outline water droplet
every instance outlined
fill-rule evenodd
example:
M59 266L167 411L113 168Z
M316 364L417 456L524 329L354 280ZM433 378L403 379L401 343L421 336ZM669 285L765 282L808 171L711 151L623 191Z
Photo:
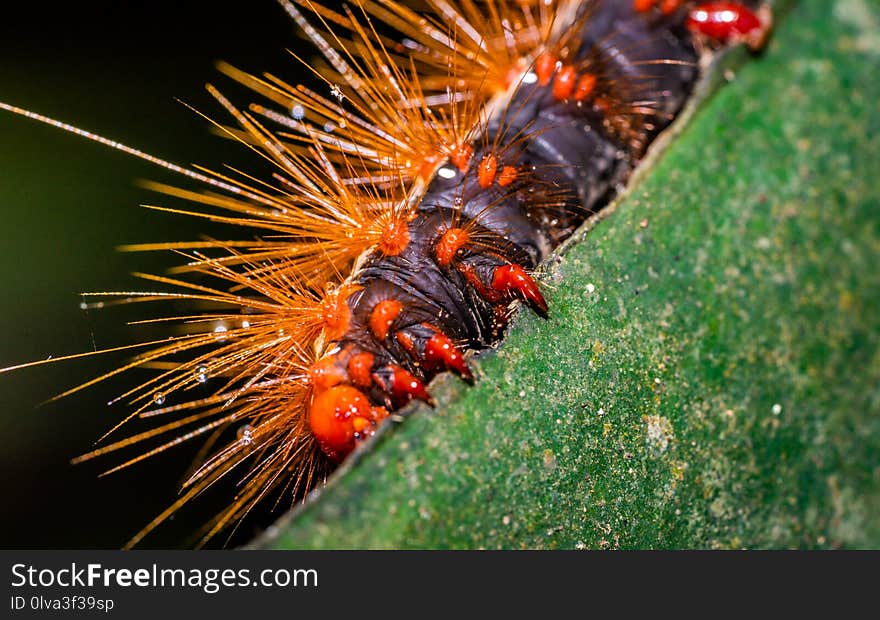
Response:
M250 446L253 442L253 427L247 424L245 424L238 429L237 434L238 439L241 444L245 446Z
M241 323L241 327L245 329L250 328L251 325L249 321L245 320L244 319Z
M195 370L196 378L199 383L205 383L208 378L208 368L204 365L198 365Z
M525 74L522 79L523 84L533 84L537 82L538 78L535 73L530 71Z
M295 120L302 120L305 115L305 108L301 105L297 104L292 107L291 114Z
M88 303L84 301L79 304L79 308L82 310L87 310L88 308Z
M153 402L158 406L162 406L165 402L165 395L161 392L156 392L153 397Z
M773 405L771 410L774 415L780 415L782 412L782 406L778 403L777 403Z
M218 325L213 330L216 336L218 341L225 341L226 337L227 327L224 325Z
M443 167L438 170L438 175L442 178L447 179L451 179L455 177L456 173L454 169L447 167Z
M595 285L591 284L593 283L589 283L586 285L586 289L587 293L592 294L595 290Z

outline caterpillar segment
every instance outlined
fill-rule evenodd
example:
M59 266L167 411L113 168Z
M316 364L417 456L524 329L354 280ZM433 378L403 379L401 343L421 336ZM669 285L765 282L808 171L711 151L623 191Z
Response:
M171 275L143 277L174 292L109 292L95 295L108 303L178 300L200 305L197 313L154 320L178 326L170 339L118 348L141 352L125 365L62 394L68 394L135 367L155 369L154 377L116 398L135 408L108 436L133 417L157 422L153 429L110 442L76 459L87 460L134 446L160 443L106 472L116 472L186 441L202 439L204 457L184 483L179 498L130 540L132 546L188 502L222 480L235 480L238 495L201 531L202 543L237 524L257 505L269 499L298 501L396 412L414 400L433 404L428 385L437 374L451 371L469 383L474 380L468 354L497 344L517 304L525 304L542 317L552 313L534 273L560 243L619 191L653 139L682 108L698 77L700 56L709 46L741 41L757 45L770 21L744 3L619 0L426 0L418 11L395 0L360 0L338 11L306 0L278 0L324 58L306 63L326 89L292 84L272 74L253 75L223 63L219 70L266 99L242 110L209 85L209 90L236 126L211 121L215 129L271 163L271 179L258 179L244 172L185 168L93 134L3 103L0 108L70 131L179 173L208 187L202 192L154 183L147 187L194 203L193 210L156 208L243 228L257 237L127 246L129 250L173 250L185 260ZM211 384L212 396L193 399L191 389Z

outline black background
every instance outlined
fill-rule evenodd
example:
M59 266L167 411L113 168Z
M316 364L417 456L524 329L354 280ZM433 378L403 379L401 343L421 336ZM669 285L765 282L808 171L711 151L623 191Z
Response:
M34 2L5 7L0 27L0 99L87 129L177 163L230 164L257 171L261 163L239 145L211 134L206 123L174 99L178 98L218 119L225 114L202 87L209 80L242 105L256 99L216 71L213 64L221 58L251 72L270 70L295 83L308 75L284 49L310 50L280 6L271 0L235 3L154 1L146 2ZM179 261L167 254L119 253L113 248L124 243L193 239L204 233L242 237L243 231L215 232L201 222L139 209L138 204L167 204L171 201L136 185L137 178L187 185L181 178L108 148L4 112L0 114L0 367L138 341L145 334L124 324L142 316L140 307L81 311L80 292L151 289L128 274L134 271L160 272ZM115 455L73 467L69 462L126 414L125 406L106 407L107 401L141 377L133 373L55 402L39 405L56 394L115 366L124 356L106 356L26 369L0 375L0 491L3 501L0 548L117 548L175 498L179 483L198 446L185 447L121 473L98 480L98 473L120 462ZM229 497L230 489L219 489L143 542L146 547L175 547L190 544L189 535ZM215 545L242 543L260 529L260 522L243 526L232 540L217 539Z

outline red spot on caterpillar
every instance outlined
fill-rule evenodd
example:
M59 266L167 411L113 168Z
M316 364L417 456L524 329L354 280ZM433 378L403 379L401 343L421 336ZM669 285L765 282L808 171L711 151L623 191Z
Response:
M423 383L411 373L400 366L391 364L373 373L374 382L391 395L397 407L401 407L414 398L427 403L433 407L434 401L428 393Z
M555 79L552 89L553 97L560 101L568 100L573 93L577 76L575 67L568 65L563 65Z
M435 256L439 265L446 267L451 263L460 249L468 243L469 239L469 234L464 229L458 228L450 228L440 237L435 248Z
M492 282L488 285L483 282L475 269L469 265L459 265L458 269L481 296L491 303L497 304L516 297L525 300L540 316L547 317L548 306L536 284L520 265L511 264L495 268L493 272Z
M539 55L535 61L534 70L539 82L540 86L548 86L556 70L557 60L552 54L546 52Z
M374 354L367 352L363 352L353 355L350 359L347 366L348 374L353 383L361 387L368 387L372 385L372 379L371 374L374 361Z
M512 166L504 166L498 176L497 182L502 187L506 187L513 183L518 178L518 172L516 167Z
M489 188L494 182L497 170L498 162L497 157L493 154L487 154L482 159L478 168L478 184L484 189Z
M636 12L648 12L659 4L661 13L665 15L669 15L675 12L683 4L683 0L633 0L633 7Z
M534 280L529 276L521 266L514 264L500 267L494 270L491 286L495 291L513 293L526 300L541 316L546 316L548 309L547 304Z
M693 31L721 42L725 42L737 37L745 37L761 30L763 26L758 16L742 4L735 2L726 2L720 1L701 4L691 9L686 20L686 26Z
M453 370L457 373L464 379L469 382L473 382L473 375L465 361L462 352L454 345L449 337L432 326L425 324L429 328L434 330L435 334L426 342L424 354L426 362L430 364L441 364L444 368Z
M398 255L408 246L410 239L409 229L406 221L401 219L397 219L388 224L382 234L378 244L378 248L385 256L394 256Z
M312 433L323 451L335 462L341 462L356 446L357 441L371 435L376 424L388 415L384 408L374 407L363 393L352 386L339 385L315 395L309 409L308 420Z
M683 0L663 0L660 7L661 12L665 15L669 15L673 13L681 7Z
M391 299L378 302L374 307L370 314L369 322L370 328L373 333L379 340L383 340L387 337L388 331L396 318L400 313L403 307L399 301Z
M576 101L582 101L591 95L595 88L597 80L596 76L589 73L585 73L578 79L577 84L574 90L573 97Z
M395 336L398 342L412 355L414 355L415 348L415 344L411 335L406 332L402 331L401 332L397 332Z

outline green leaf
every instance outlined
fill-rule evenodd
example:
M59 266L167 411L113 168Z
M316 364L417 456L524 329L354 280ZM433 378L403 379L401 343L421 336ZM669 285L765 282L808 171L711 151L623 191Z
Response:
M798 3L779 26L765 54L742 65L734 79L705 102L620 204L550 266L542 279L552 313L546 322L526 312L497 351L479 357L477 386L469 388L449 377L437 382L438 409L419 408L340 472L317 497L284 519L258 544L278 548L880 547L880 360L878 354L880 120L876 110L880 95L880 7L866 0L808 0Z

